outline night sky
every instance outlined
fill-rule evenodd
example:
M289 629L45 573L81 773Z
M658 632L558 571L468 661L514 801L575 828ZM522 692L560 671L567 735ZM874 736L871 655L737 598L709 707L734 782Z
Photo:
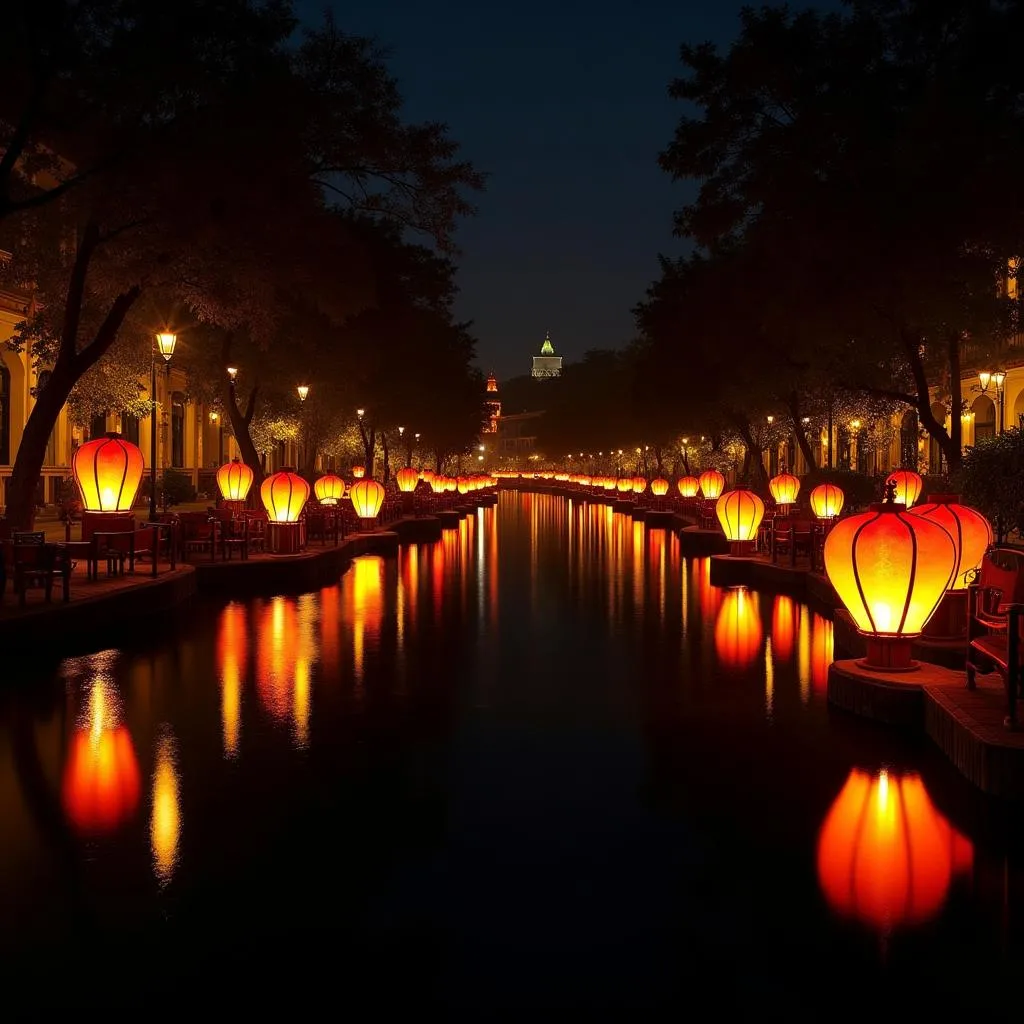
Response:
M429 4L418 0L335 0L336 21L344 30L375 37L392 48L390 65L401 86L409 119L445 121L473 164L492 175L476 216L460 227L459 317L474 320L480 367L503 378L526 372L548 329L557 353L576 360L589 348L625 345L634 333L630 311L657 273L657 253L681 254L684 242L671 236L672 210L683 204L691 186L673 183L657 166L657 153L669 142L682 105L667 98L667 84L679 72L678 49L681 42L728 41L736 34L741 0L634 0L630 3L601 0L585 4L529 0L512 5L486 5L459 0ZM300 10L314 20L324 5L300 0Z

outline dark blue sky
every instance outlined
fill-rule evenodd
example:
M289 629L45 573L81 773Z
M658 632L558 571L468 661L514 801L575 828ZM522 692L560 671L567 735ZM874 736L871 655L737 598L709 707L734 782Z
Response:
M575 360L589 348L620 346L633 336L631 310L657 272L657 252L680 253L683 243L671 237L671 212L685 201L688 186L672 184L656 165L657 154L670 140L680 109L667 95L667 84L679 72L678 49L681 41L728 41L737 31L740 0L644 0L580 3L526 1L490 6L461 0L423 4L422 0L355 0L334 3L338 24L347 31L374 36L392 48L391 68L400 83L409 119L446 121L467 157L491 175L487 191L478 198L479 214L460 228L459 316L475 321L480 366L503 378L527 371L548 329L558 353ZM315 19L321 5L301 0L301 8Z

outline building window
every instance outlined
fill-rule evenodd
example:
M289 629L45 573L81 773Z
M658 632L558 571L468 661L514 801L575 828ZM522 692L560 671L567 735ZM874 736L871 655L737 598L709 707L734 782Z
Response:
M900 463L903 468L916 469L918 462L918 419L916 411L908 410L904 415L901 422L900 439Z
M184 437L185 415L185 396L180 392L176 391L172 394L171 411L171 467L180 468L184 466Z
M972 411L974 415L974 437L975 443L983 439L994 437L996 430L996 410L995 403L985 395L979 395L972 404Z
M10 373L0 358L0 464L10 464L10 416L11 378Z
M122 417L122 434L125 439L133 444L138 445L140 432L139 419L137 416L123 412Z

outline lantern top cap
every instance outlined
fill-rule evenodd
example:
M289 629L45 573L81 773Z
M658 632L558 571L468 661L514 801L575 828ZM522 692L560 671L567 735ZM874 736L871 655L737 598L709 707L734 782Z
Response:
M122 439L121 433L116 431L109 431L104 434L106 439L113 440L118 440Z

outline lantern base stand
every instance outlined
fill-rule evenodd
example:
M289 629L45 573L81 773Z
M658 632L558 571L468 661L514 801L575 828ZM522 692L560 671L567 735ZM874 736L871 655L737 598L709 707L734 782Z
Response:
M297 554L300 549L301 542L300 523L296 522L288 523L279 523L269 522L267 526L267 547L272 554L289 555Z
M738 541L729 541L729 553L731 557L751 558L754 554L755 544L754 540L742 540Z
M873 671L892 673L912 672L919 669L920 663L912 658L912 644L915 637L879 637L863 633L866 645L865 657L856 661L859 667Z
M121 529L134 522L134 511L124 511L104 512L83 510L81 514L81 540L85 541L91 539L94 532L112 532Z
M359 518L360 530L363 532L373 532L376 528L376 518Z
M222 504L224 508L230 510L232 518L240 518L248 503L244 500L230 500L224 499Z

